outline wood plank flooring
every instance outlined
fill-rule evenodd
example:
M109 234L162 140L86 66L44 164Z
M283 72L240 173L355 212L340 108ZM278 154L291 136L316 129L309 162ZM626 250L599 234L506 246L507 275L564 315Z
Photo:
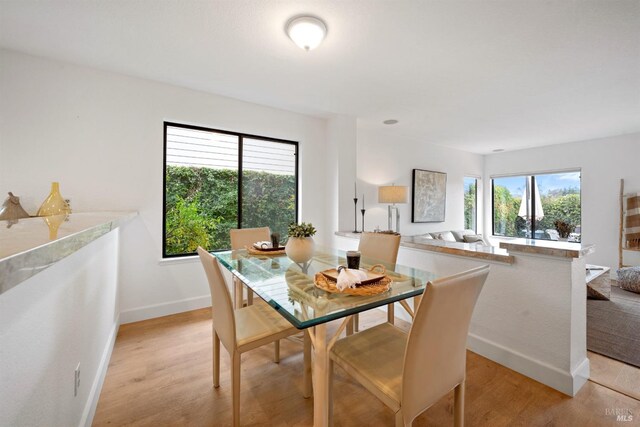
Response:
M210 308L121 326L117 339L94 419L93 426L230 426L231 395L228 354L222 349L221 388L212 388L211 333ZM465 412L466 426L640 426L640 401L589 381L573 399L476 354L468 351L466 405ZM243 355L241 387L241 425L246 426L312 426L312 399L304 399L301 394L303 362L300 343L284 339L281 344L281 363L272 362L273 346L267 346ZM336 370L334 386L334 426L393 426L394 414L342 371ZM453 392L416 419L414 426L453 426ZM386 320L386 314L374 310L361 315L360 321L363 328ZM619 422L608 412L615 409L630 410L634 416L632 422Z

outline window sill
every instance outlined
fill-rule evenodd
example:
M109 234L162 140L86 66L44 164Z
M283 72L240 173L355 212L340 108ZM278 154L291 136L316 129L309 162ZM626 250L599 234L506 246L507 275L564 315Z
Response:
M199 262L199 258L196 254L192 256L188 256L175 258L168 258L161 259L157 262L160 266L180 264L186 264Z

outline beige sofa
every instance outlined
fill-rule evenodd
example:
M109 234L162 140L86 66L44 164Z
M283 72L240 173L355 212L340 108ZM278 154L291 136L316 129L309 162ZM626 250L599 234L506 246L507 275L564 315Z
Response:
M452 242L469 243L474 243L481 244L485 246L491 246L490 242L481 234L477 234L475 231L468 229L463 230L452 230L433 232L423 234L416 236L426 240L432 239Z

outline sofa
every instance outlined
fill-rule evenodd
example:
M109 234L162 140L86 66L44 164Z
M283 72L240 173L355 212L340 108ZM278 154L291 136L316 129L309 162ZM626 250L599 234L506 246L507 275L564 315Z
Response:
M491 246L491 244L482 234L478 234L473 230L466 229L462 230L450 230L426 233L416 236L422 239L428 240L432 239L437 240L452 242L479 244L486 246Z

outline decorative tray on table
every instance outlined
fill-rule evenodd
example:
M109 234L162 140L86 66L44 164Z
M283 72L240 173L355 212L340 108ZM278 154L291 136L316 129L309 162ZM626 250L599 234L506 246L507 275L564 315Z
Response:
M384 266L378 264L371 267L368 271L361 269L369 276L354 288L347 288L341 291L337 287L338 270L331 269L316 273L314 280L315 286L330 293L340 293L348 295L355 295L368 296L380 294L389 290L392 282L391 278L385 274L386 270Z
M249 246L245 246L249 254L256 255L280 255L285 254L285 247L281 246L276 248L270 247L262 247L256 244Z

